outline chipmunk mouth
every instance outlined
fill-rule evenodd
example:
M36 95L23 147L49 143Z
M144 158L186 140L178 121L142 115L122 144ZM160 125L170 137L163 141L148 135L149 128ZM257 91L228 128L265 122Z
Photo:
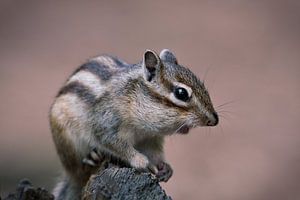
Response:
M187 125L185 125L181 127L177 132L177 133L184 134L188 134L190 129L191 128Z

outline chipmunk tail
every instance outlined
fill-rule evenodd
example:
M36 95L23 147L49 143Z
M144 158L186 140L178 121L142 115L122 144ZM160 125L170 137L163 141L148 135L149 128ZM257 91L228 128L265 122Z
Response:
M82 195L82 187L78 185L74 184L74 181L71 181L67 176L63 176L60 182L58 182L53 191L53 195L55 196L55 200L80 200Z

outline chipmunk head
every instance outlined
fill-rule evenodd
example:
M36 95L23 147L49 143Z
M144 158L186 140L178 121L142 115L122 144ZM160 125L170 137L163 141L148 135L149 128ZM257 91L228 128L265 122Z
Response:
M213 107L209 94L204 85L190 70L178 64L178 62L175 56L171 51L165 49L161 51L159 57L154 51L148 50L144 53L143 63L142 64L144 72L144 78L151 92L152 99L154 99L153 109L158 108L162 111L154 117L160 118L157 126L161 126L162 128L171 132L188 133L189 129L198 126L214 126L218 124L218 116Z

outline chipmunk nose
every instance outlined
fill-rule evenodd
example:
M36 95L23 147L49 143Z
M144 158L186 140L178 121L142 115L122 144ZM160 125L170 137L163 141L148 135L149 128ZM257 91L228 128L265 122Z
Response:
M207 126L216 126L218 124L219 120L218 114L215 112L212 113L212 118L209 118L207 122Z

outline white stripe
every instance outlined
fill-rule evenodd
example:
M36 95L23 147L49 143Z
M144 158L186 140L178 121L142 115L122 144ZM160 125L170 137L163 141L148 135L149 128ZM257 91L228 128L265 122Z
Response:
M70 121L71 119L74 123L75 121L79 122L86 119L86 113L87 111L86 104L82 102L82 100L78 98L76 94L72 94L68 93L70 94L65 94L57 98L53 106L51 111L51 115L59 122L62 124L60 125L66 126Z
M168 98L174 103L180 106L182 106L187 107L189 104L189 102L185 102L178 99L174 96L174 91L173 91L169 94ZM181 87L187 90L189 97L190 98L191 98L193 90L192 92L192 89L190 87L182 83L178 82L173 82L173 85L176 87Z
M104 63L105 65L110 67L111 69L111 67L115 68L117 67L116 63L111 57L107 56L101 56L91 59L100 63Z
M91 134L90 127L85 125L88 118L87 114L88 112L88 106L75 94L68 93L58 97L52 108L51 112L51 116L64 128L65 137L69 138L73 142L76 149L81 153L88 153L88 144L93 144L95 140Z
M96 96L97 97L101 96L104 92L105 90L105 86L96 75L88 71L79 71L79 72L72 76L69 80L67 84L77 81L89 88Z

